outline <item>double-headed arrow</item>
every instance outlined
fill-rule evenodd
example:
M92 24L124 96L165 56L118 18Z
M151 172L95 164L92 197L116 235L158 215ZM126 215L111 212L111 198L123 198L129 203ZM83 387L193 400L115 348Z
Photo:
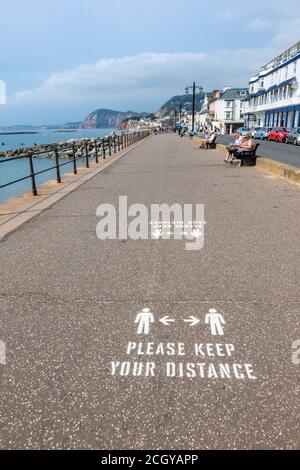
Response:
M197 318L193 316L190 316L189 319L185 319L184 322L186 323L190 323L190 327L191 325L192 327L198 325L200 322L201 321ZM166 326L168 326L172 323L175 323L175 320L170 318L169 316L166 316L159 320L159 321Z

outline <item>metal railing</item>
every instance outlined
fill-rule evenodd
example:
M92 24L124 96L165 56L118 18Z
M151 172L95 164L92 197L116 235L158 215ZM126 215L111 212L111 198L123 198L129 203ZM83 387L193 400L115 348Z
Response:
M54 144L47 145L48 149L35 152L33 151L26 154L10 158L5 158L0 161L0 165L5 164L9 164L10 162L22 159L28 159L29 174L25 176L9 182L0 186L0 189L13 185L25 180L31 179L32 195L38 196L36 177L47 172L54 170L56 171L56 179L58 184L62 183L61 168L67 165L73 165L73 174L77 175L77 162L84 160L86 168L89 168L91 160L95 160L97 165L99 162L99 158L106 159L107 156L111 156L143 139L149 135L149 131L140 131L138 132L128 133L95 139L86 139L69 144L67 143L62 145ZM43 156L52 157L56 163L52 166L43 170L37 171L34 170L34 158ZM69 160L60 163L61 158Z

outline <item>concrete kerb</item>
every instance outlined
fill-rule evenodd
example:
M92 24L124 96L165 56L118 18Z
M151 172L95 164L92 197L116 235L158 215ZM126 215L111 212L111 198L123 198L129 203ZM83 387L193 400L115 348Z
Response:
M261 156L260 155L257 159L256 167L263 170L273 174L286 180L293 183L300 184L300 168L280 162ZM220 144L216 144L216 150L222 153L226 153L226 145ZM203 140L197 136L192 139L197 142L201 142Z
M58 184L52 180L38 187L39 196L33 196L30 191L0 204L0 241L46 210L85 183L90 180L123 157L127 155L151 137L151 135L140 141L116 155L110 156L108 161L102 160L99 167L95 162L91 162L91 167L87 169L83 167L79 167L77 176L70 173L64 175L62 183Z

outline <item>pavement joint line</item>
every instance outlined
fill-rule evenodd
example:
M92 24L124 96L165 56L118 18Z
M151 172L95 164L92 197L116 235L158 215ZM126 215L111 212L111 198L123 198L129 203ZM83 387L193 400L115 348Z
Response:
M137 143L115 155L113 153L111 160L104 163L100 166L90 168L89 171L77 177L74 176L75 180L68 182L62 182L63 187L57 188L49 194L40 197L41 199L24 210L14 214L11 218L0 223L0 242L6 240L9 236L45 211L50 208L87 182L90 181L99 174L122 158L126 156L152 137L151 135ZM21 220L16 223L12 222L19 217ZM7 202L12 203L14 199L19 199L17 197ZM49 180L48 182L40 186L40 188L45 185L49 184ZM0 216L10 215L1 213L0 213ZM72 174L65 174L65 177ZM31 209L35 208L33 213ZM8 225L8 228L2 228ZM0 205L0 211L1 209L1 203Z

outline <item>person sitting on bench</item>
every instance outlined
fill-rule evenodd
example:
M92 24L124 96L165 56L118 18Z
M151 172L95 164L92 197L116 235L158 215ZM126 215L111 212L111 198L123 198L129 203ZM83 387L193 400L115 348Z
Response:
M229 144L226 148L227 149L227 153L226 158L224 161L226 163L230 163L232 162L234 157L233 154L233 150L234 150L240 147L240 146L243 142L243 138L237 131L234 135L235 140L234 143Z
M211 137L203 139L199 148L202 149L206 150L208 149L210 145L214 144L216 139L216 135L214 131L210 136Z
M243 162L243 154L248 153L252 153L255 148L255 143L250 134L249 133L245 134L244 134L242 142L238 148L234 149L232 153L235 158L240 160L239 166L242 166Z

